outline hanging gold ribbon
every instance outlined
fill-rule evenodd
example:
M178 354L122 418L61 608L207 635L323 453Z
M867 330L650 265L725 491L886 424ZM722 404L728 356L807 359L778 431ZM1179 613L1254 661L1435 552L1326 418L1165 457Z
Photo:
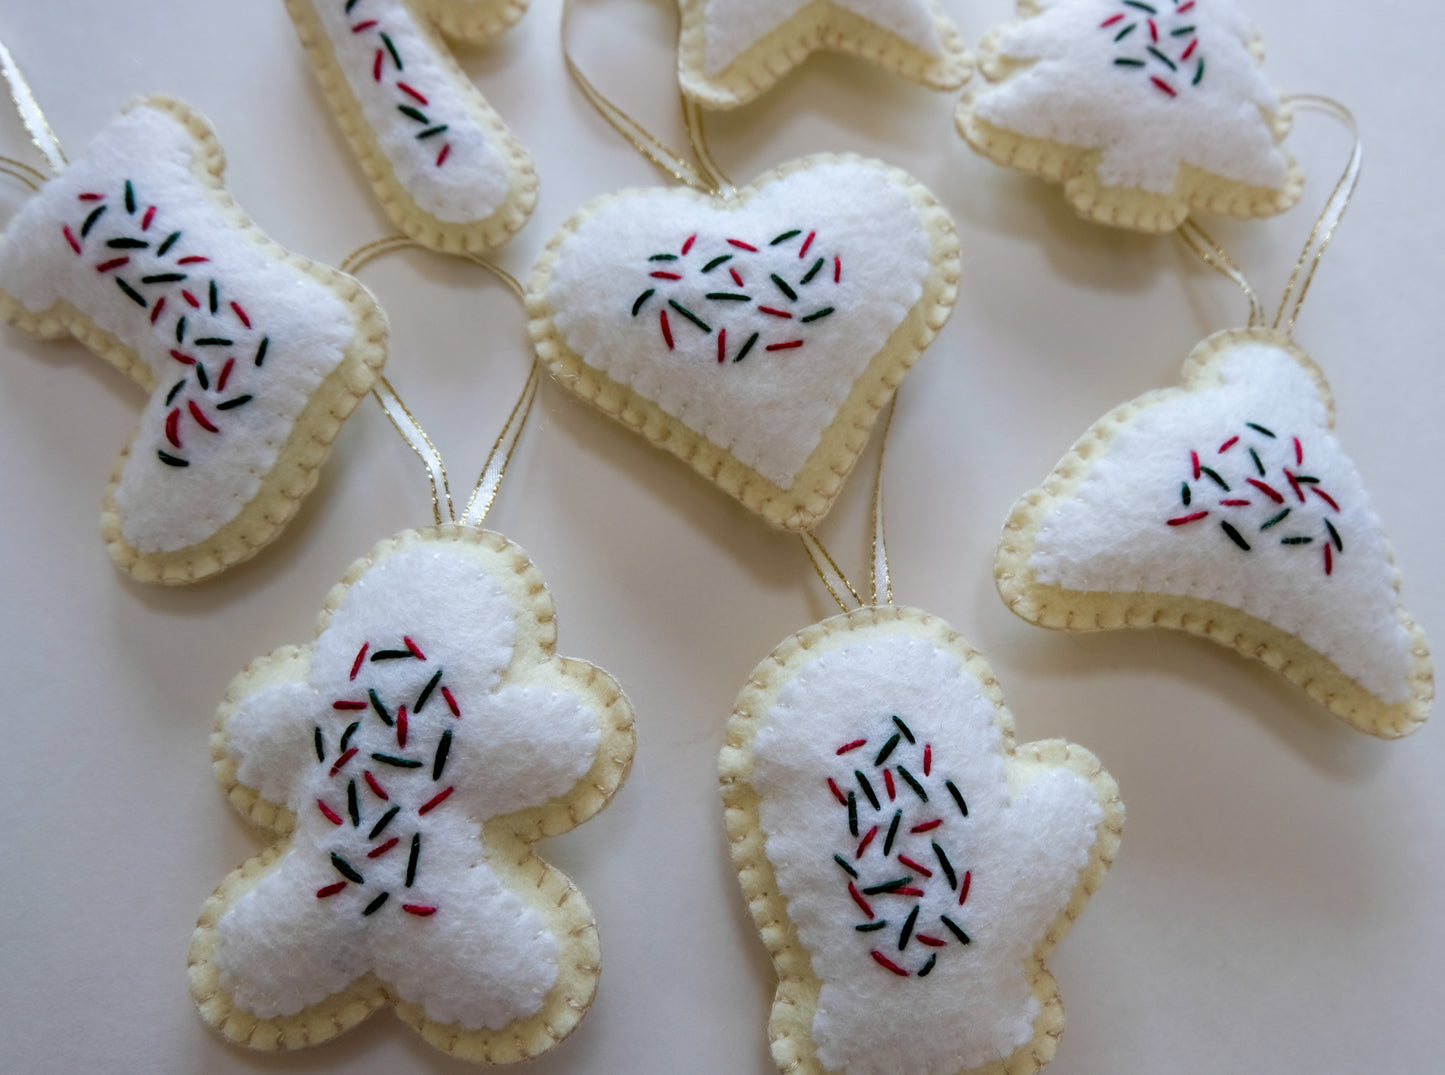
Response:
M1295 95L1282 98L1282 103L1298 111L1312 111L1329 116L1341 124L1353 138L1353 147L1347 165L1316 221L1291 274L1271 327L1291 337L1301 309L1329 244L1355 192L1362 164L1363 148L1355 118L1345 106L1329 98L1313 95ZM1248 298L1250 305L1249 328L1265 324L1264 306L1258 294L1229 255L1192 217L1185 220L1178 233L1181 241L1211 268L1235 282Z
M480 528L496 497L532 408L541 376L540 368L534 360L525 384L489 454L462 516L457 516L444 460L438 450L387 379L379 378L372 391L383 411L400 436L422 461L427 470L430 483L434 518L438 525L449 521ZM343 272L354 273L378 257L406 248L427 249L408 237L394 236L369 243L350 254L340 266ZM503 282L519 300L524 300L525 292L519 282L503 269L477 255L463 254L464 258L486 269Z
M668 148L638 121L604 95L585 75L573 59L568 42L568 31L572 0L564 0L560 28L561 49L568 73L588 101L607 123L647 159L679 182L710 196L721 196L725 193L735 193L735 189L713 159L707 147L701 108L681 93L683 116L690 144L697 162L696 166Z
M54 174L62 172L68 163L57 137L51 128L33 92L8 48L0 41L0 69L9 87L12 99L33 143L49 164Z

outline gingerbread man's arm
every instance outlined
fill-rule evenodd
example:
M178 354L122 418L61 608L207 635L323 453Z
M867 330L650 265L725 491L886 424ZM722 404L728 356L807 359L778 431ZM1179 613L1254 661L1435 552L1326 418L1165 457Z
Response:
M257 792L266 801L293 809L302 774L316 761L320 705L315 690L305 682L305 656L295 648L281 651L252 665L234 681L227 693L217 725L223 752L218 751L218 762L233 764L237 782Z

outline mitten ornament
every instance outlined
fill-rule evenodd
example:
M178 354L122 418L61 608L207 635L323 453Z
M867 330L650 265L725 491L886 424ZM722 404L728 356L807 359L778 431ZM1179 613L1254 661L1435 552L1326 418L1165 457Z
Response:
M589 664L555 656L555 609L539 575L520 549L493 533L448 525L391 538L352 567L326 603L313 645L284 648L253 664L230 685L218 717L212 752L218 778L241 813L282 838L225 880L202 911L190 952L191 992L204 1017L227 1037L258 1049L289 1048L326 1041L388 1002L435 1046L461 1058L483 1062L519 1061L550 1048L579 1024L596 990L599 958L595 920L579 890L531 849L536 840L567 831L602 809L626 775L634 746L630 708L612 677Z
M728 725L720 766L727 830L744 895L780 978L768 1027L773 1056L781 1071L873 1075L895 1072L1037 1071L1053 1057L1065 1023L1059 990L1044 961L1096 890L1119 848L1124 812L1116 784L1091 753L1060 739L1017 745L1012 717L985 661L942 621L914 609L868 606L815 625L787 640L753 672Z
M580 210L552 239L534 269L527 293L532 336L539 355L561 384L686 462L777 527L805 531L826 514L865 443L879 412L946 320L957 295L959 244L950 217L929 192L907 174L876 161L850 156L818 156L788 163L724 198L689 190L641 189L603 197Z
M1301 349L1281 333L1259 329L1220 333L1201 344L1185 363L1182 388L1152 392L1118 408L1090 428L1043 484L1013 507L996 556L999 593L1014 612L1040 626L1077 630L1160 625L1203 635L1264 661L1356 728L1386 738L1405 736L1425 721L1433 695L1433 670L1426 639L1400 602L1400 575L1361 478L1332 432L1335 406L1323 374Z
M908 79L936 89L955 89L964 83L972 67L958 31L937 0L681 0L679 75L683 91L706 107L724 109L744 104L763 93L817 49L831 49L869 60Z
M103 499L102 534L116 563L143 581L178 583L199 580L249 557L277 536L312 486L342 424L371 386L386 358L387 320L365 289L351 277L285 250L264 235L237 206L222 183L223 151L203 117L179 101L152 97L130 105L99 134L88 149L19 210L0 241L0 317L44 338L75 337L150 393L138 429L117 461Z
M1280 147L1291 119L1259 69L1264 52L1258 35L1230 0L1019 0L1019 19L992 33L981 48L981 70L987 82L969 92L957 111L958 130L976 150L991 159L1063 185L1066 199L1081 215L1101 223L1149 232L1168 232L1178 227L1194 209L1247 218L1277 214L1297 203L1303 180L1299 168Z
M510 27L526 10L527 0L286 0L286 5L327 98L379 201L399 228L421 244L442 251L479 253L505 244L525 223L536 203L537 178L530 156L452 57L442 35L469 43L484 43Z

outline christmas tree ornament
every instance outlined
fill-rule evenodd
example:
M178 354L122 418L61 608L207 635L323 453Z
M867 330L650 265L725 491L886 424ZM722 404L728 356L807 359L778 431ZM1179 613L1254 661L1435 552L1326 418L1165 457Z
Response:
M480 529L527 417L540 377L535 367L463 515L455 517L443 460L384 380L377 394L392 421L429 466L436 526L391 537L354 564L326 600L312 644L282 648L248 666L229 686L219 711L211 748L218 781L244 816L274 833L278 841L227 877L201 912L190 950L190 990L203 1017L229 1040L265 1051L324 1043L388 1003L437 1049L479 1063L510 1063L544 1053L577 1027L595 995L601 960L595 919L579 889L533 850L537 840L568 831L603 809L626 777L635 747L631 708L617 683L600 668L556 654L557 624L552 598L525 552L499 534ZM413 242L403 239L366 250L357 261Z
M486 43L512 25L525 11L528 0L286 0L286 5L327 98L379 201L395 224L419 243L439 251L480 253L504 245L526 222L537 201L537 178L530 156L454 59L441 35L469 44Z
M992 33L981 48L980 69L987 81L967 94L956 112L958 130L976 151L997 162L1063 185L1066 199L1082 216L1101 223L1148 232L1171 232L1195 209L1250 219L1284 212L1298 201L1304 180L1300 169L1280 145L1291 125L1292 109L1278 98L1261 71L1263 48L1259 35L1230 0L1019 0L1019 18Z
M1405 736L1426 720L1433 695L1433 668L1425 636L1401 604L1399 572L1360 475L1333 433L1335 404L1323 373L1291 337L1299 306L1354 187L1360 160L1358 144L1349 170L1305 250L1273 326L1264 328L1257 301L1248 329L1222 332L1201 343L1185 363L1182 387L1149 393L1112 411L1085 434L1040 487L1021 498L1009 517L995 559L999 592L1012 611L1041 626L1073 631L1162 625L1200 634L1263 661L1359 730L1386 738Z
M744 104L761 95L818 49L829 49L868 60L911 81L939 90L958 89L971 73L972 64L958 31L937 0L680 0L679 78L684 92L708 108L727 109Z
M150 393L139 427L118 458L104 495L101 533L116 563L143 582L195 582L250 557L276 537L312 487L342 425L372 384L387 357L387 319L363 286L343 273L289 252L264 235L233 201L222 180L224 154L206 119L182 102L158 96L134 102L104 128L80 158L68 164L12 61L6 69L36 141L57 171L11 220L0 243L0 318L42 338L74 337Z
M947 319L957 295L959 244L950 216L927 190L904 172L872 159L824 154L786 163L738 190L710 163L696 108L686 110L701 169L680 160L598 94L573 67L588 98L643 152L691 189L640 188L602 197L580 210L552 238L534 268L528 287L528 310L536 351L561 384L679 458L777 527L805 531L826 514L863 447L880 410Z
M735 705L719 764L727 832L744 896L779 974L769 1026L772 1053L780 1071L876 1075L892 1072L1036 1072L1054 1056L1065 1022L1059 990L1044 961L1098 888L1119 849L1124 813L1117 786L1092 753L1061 739L1017 744L1013 717L985 659L936 616L892 604L891 587L875 582L871 604L850 608L843 593L857 595L813 538L820 574L846 612L791 636L757 667ZM874 559L885 563L879 529Z

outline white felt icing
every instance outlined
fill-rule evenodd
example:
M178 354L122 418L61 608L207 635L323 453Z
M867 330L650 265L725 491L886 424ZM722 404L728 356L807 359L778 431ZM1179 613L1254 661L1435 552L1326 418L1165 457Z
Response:
M767 852L792 921L822 985L812 1032L823 1067L850 1075L893 1075L898 1072L951 1073L1003 1059L1030 1040L1039 1008L1031 993L1026 962L1047 928L1066 904L1089 854L1102 813L1087 782L1069 770L1052 770L1011 795L994 708L956 656L918 638L892 637L854 644L815 659L781 691L756 736L754 777ZM871 923L849 892L900 877L925 893L865 895L874 915ZM859 833L878 830L859 857L846 811L827 784L829 778L856 802ZM904 817L888 857L883 853L892 818L901 809ZM920 910L904 948L898 947L907 915L915 905ZM950 860L958 884L949 885L934 845ZM863 772L881 807L874 809L854 772ZM873 960L875 950L909 974L904 978ZM952 781L968 806L963 817L945 782ZM927 802L905 783L900 766L922 785ZM970 938L965 946L941 919L945 915ZM874 763L896 733L900 738L880 766ZM834 859L836 853L860 874L854 881ZM889 799L882 768L889 768L896 795ZM895 715L905 723L917 742L903 740ZM943 823L916 834L910 829L936 819ZM879 922L888 926L862 933L854 927ZM837 753L859 738L866 744Z
M354 330L348 308L309 276L270 259L229 224L191 173L195 140L173 117L142 105L114 119L60 177L51 180L13 218L0 245L0 287L35 314L65 301L133 351L153 372L158 388L147 404L115 494L125 540L143 553L174 551L208 539L255 496L303 408L325 377L343 360ZM135 208L127 212L124 183L131 181ZM183 274L185 279L145 282L145 277ZM191 409L192 404L218 432L207 431ZM117 281L129 286L146 305L126 294ZM188 464L167 466L160 453ZM266 348L262 366L255 365L264 339ZM211 312L211 283L215 282L216 310ZM103 208L85 235L85 221ZM181 235L161 254L170 234ZM116 245L144 241L145 249ZM251 397L223 411L222 404Z
M883 169L858 161L841 161L811 166L768 184L743 205L703 204L685 193L658 189L626 194L598 209L563 242L546 293L558 331L583 361L648 399L781 487L790 486L870 361L920 298L930 267L931 242L919 209ZM707 326L705 331L672 304L691 312ZM674 344L669 348L661 326L665 316ZM798 297L790 300L775 275ZM797 233L775 246L773 240L790 232Z
M241 1008L264 1018L294 1014L336 992L370 969L436 1021L494 1030L538 1012L556 979L557 942L539 916L503 885L487 864L480 834L484 820L543 803L568 791L591 767L601 739L595 717L576 696L546 688L505 686L500 680L514 653L515 615L500 585L478 562L439 545L422 545L390 556L353 584L314 647L307 682L273 685L247 698L227 720L228 747L241 781L297 813L293 842L278 866L219 920L217 962L223 984ZM414 837L420 839L413 884L405 882ZM346 878L334 855L364 879ZM363 913L384 892L389 898L370 914Z
M400 183L421 209L444 222L463 223L488 217L507 199L509 184L505 159L471 111L464 95L475 91L469 84L463 86L438 56L437 49L444 47L435 33L422 27L407 0L358 0L348 13L346 0L307 0L315 9L351 91ZM443 126L447 129L417 137Z
M1280 106L1249 49L1251 27L1230 0L1154 0L1155 15L1121 0L1038 0L1041 13L1008 26L998 45L1003 56L1033 62L1028 68L981 92L975 103L976 114L993 125L1025 136L1101 151L1097 172L1101 184L1166 194L1173 191L1181 163L1238 182L1278 189L1286 180L1287 166L1268 121Z
M705 27L705 62L708 75L718 75L748 49L813 3L824 2L862 17L929 55L942 56L944 51L938 28L939 14L932 0L706 0Z
M1211 600L1243 611L1300 638L1385 703L1401 703L1411 697L1412 639L1400 622L1386 540L1357 471L1329 429L1327 410L1310 375L1288 352L1260 341L1237 345L1219 364L1223 387L1179 395L1146 409L1115 435L1070 497L1056 504L1041 521L1030 566L1038 581L1080 591L1151 592ZM1206 474L1193 478L1192 451L1231 488L1227 493ZM1242 550L1221 527L1232 525L1251 550ZM1293 487L1286 473L1320 479ZM1266 530L1261 528L1287 507L1292 514ZM1262 477L1247 451L1254 448L1267 473ZM1248 480L1252 478L1276 491L1282 504ZM1202 511L1211 514L1189 523L1167 524ZM1247 427L1251 422L1277 434L1273 440ZM1182 484L1191 486L1191 504L1182 504ZM1249 500L1249 506L1222 506L1224 500ZM1342 510L1336 511L1316 490L1326 493ZM1324 525L1335 527L1342 550ZM1236 435L1242 438L1223 452L1219 450ZM1295 538L1310 538L1309 543L1282 544Z

